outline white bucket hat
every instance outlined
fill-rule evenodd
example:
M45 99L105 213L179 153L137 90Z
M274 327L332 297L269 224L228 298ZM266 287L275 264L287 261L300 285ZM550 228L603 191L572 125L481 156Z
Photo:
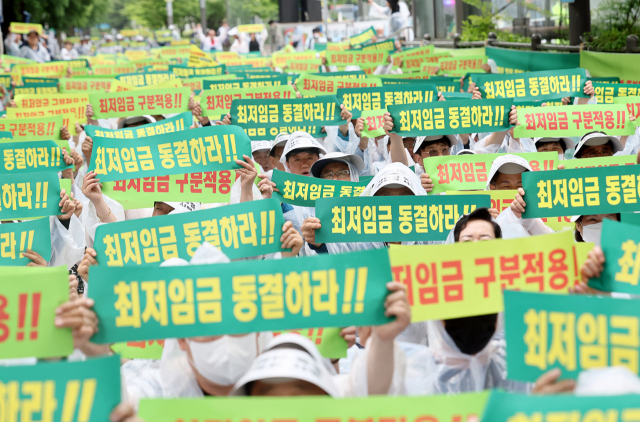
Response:
M270 141L251 141L251 147L252 153L253 153L257 151L264 150L270 151L272 147L272 142Z
M418 136L415 141L413 149L413 153L417 153L420 147L423 142L428 142L440 140L444 137L448 141L450 149L453 145L457 144L457 140L454 135L440 135L436 136Z
M358 176L364 169L364 162L361 157L354 154L347 154L339 152L332 152L325 155L311 166L310 173L313 177L320 178L323 168L330 163L335 162L342 162L348 165L351 172L353 172L352 165L355 169Z
M125 125L130 125L142 122L145 124L155 123L156 119L150 115L144 115L140 116L132 116L121 119L118 123L118 129L121 129L125 127Z

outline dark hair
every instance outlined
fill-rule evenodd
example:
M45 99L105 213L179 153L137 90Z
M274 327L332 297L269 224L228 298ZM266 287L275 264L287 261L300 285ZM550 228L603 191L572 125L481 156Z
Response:
M490 181L489 185L493 185L495 186L497 182L497 178L498 178L500 174L502 174L498 169ZM524 169L524 170L521 174L529 171L528 169Z
M492 224L494 230L494 234L496 238L502 238L502 232L500 227L492 218L487 208L479 208L459 219L454 228L454 238L455 242L459 241L460 234L462 230L464 230L469 222L479 220L486 221Z
M387 0L390 6L391 10L392 13L399 12L399 0Z
M584 242L584 240L580 232L579 232L576 227L574 230L574 238L576 242ZM620 213L616 213L616 219L617 221L621 221L621 215ZM583 216L581 215L576 221L576 223L581 222L581 220Z
M290 151L286 156L286 161L288 162L290 158L297 154L304 153L315 154L319 156L321 151L317 148L305 148L303 149L298 149Z
M422 141L418 150L417 153L422 153L423 150L427 147L437 143L444 143L451 147L449 140L446 136L442 136L441 138L436 140L430 141Z

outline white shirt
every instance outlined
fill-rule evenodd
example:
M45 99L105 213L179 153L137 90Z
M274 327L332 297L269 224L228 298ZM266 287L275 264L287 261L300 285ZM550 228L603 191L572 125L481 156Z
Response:
M71 48L71 50L67 50L65 46L61 51L60 55L61 55L62 60L72 60L77 59L78 55L78 54L75 49Z

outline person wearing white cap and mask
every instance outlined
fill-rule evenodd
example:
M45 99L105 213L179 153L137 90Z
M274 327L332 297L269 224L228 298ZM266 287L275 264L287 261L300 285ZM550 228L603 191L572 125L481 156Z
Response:
M620 221L620 213L612 213L610 214L584 215L575 215L571 217L571 222L575 223L574 237L576 242L588 242L595 243L595 245L599 247L601 243L601 237L603 221L605 219L616 221Z
M575 150L574 158L586 158L607 157L617 155L624 150L624 146L620 140L616 137L607 135L603 132L594 131L583 135Z
M421 183L426 184L433 184L428 174L424 173L424 159L429 157L446 156L451 155L451 150L453 146L457 144L457 138L453 135L438 135L434 136L420 136L416 138L412 150L411 150L414 155L414 161L421 166L420 173Z
M364 167L364 162L362 158L357 155L351 154L346 154L338 152L330 152L322 157L311 166L310 173L313 177L330 180L349 181L355 182L359 181L359 175L362 171Z

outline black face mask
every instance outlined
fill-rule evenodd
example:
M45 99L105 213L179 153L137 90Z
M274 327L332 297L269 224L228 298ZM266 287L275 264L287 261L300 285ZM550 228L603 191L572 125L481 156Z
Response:
M489 342L496 330L497 324L497 314L484 315L460 318L444 320L445 329L462 353L469 355L473 355L481 351Z

